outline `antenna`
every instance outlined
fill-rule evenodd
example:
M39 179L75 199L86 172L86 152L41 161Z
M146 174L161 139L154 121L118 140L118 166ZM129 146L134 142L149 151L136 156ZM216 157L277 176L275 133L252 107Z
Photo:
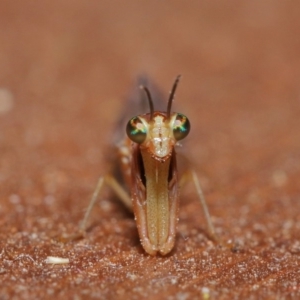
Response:
M176 78L171 91L170 94L168 101L167 112L167 118L170 118L172 104L174 97L177 86L181 77L181 75L178 75Z
M140 89L143 89L145 92L146 93L149 104L150 112L150 120L152 120L153 119L154 109L152 98L150 92L147 87L146 87L142 85L141 84Z

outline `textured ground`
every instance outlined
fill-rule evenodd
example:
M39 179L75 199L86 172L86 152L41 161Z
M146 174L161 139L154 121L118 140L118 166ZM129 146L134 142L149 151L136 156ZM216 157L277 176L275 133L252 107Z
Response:
M300 184L300 34L299 3L295 1L209 1L110 1L44 1L33 4L19 0L3 0L0 6L0 299L183 299L283 299L300 297ZM176 75L181 73L183 77L176 98L177 107L191 119L192 132L184 147L194 164L202 183L217 231L224 241L232 240L237 246L231 251L208 240L204 220L192 186L188 185L182 192L177 241L174 251L166 257L150 257L141 249L132 215L107 191L103 194L91 217L89 231L84 239L65 243L63 237L75 232L99 176L106 173L107 149L116 119L125 104L124 100L137 75L148 73L167 94ZM69 258L69 264L61 265L46 264L47 255Z

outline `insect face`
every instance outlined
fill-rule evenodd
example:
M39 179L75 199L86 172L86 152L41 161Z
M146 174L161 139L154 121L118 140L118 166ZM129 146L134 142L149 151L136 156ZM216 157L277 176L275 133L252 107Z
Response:
M154 112L151 120L149 114L134 117L127 123L126 132L129 138L134 142L141 145L141 149L147 148L154 158L160 159L164 158L164 159L171 155L173 148L177 141L184 139L188 134L190 130L190 123L188 119L184 114L174 113L168 119L166 113L158 112Z

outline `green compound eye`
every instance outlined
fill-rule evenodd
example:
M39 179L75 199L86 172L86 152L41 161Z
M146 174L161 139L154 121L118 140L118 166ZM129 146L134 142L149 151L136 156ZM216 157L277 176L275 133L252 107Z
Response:
M129 138L134 142L140 144L144 142L146 138L147 134L147 129L143 122L141 121L139 117L133 117L127 124L126 128L126 132Z
M173 132L174 136L177 141L184 139L188 134L190 130L190 123L188 119L185 115L181 114L178 113L175 119L173 126Z

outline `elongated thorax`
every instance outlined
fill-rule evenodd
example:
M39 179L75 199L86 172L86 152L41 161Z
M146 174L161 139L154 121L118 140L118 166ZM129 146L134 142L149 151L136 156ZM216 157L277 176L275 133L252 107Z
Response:
M132 174L133 183L131 193L132 193L133 207L135 215L140 238L144 248L149 254L154 255L158 252L163 255L167 254L172 250L175 241L178 205L179 198L178 193L175 150L173 150L171 155L165 159L159 160L155 158L145 149L140 149L139 145L134 145L133 148L134 157L132 161L132 170L136 170Z

